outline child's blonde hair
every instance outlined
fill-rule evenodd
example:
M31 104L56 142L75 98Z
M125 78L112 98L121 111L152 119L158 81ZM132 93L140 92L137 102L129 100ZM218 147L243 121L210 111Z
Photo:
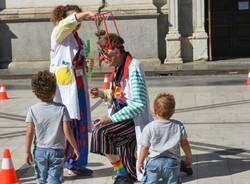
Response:
M154 101L154 113L159 116L165 119L170 119L170 117L174 114L175 110L175 99L173 95L171 94L163 93L159 93L161 94L158 94Z

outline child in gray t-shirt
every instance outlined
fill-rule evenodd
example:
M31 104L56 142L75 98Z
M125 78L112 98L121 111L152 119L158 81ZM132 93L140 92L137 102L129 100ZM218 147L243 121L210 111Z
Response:
M148 155L148 161L145 167L145 171L143 177L141 181L142 184L153 183L158 183L159 179L162 178L164 183L173 184L180 184L180 144L185 154L186 158L185 164L187 168L192 168L192 155L187 136L185 129L183 125L180 121L169 119L174 114L175 110L175 101L174 96L170 94L162 93L157 96L154 102L154 111L156 116L155 120L150 123L144 127L141 137L140 142L141 146L140 154L138 162L137 170L141 173L144 168L143 162Z
M77 147L76 142L74 138L69 124L70 118L67 110L65 106L61 104L53 102L53 98L55 94L56 88L56 80L53 74L52 74L47 71L41 71L34 75L32 79L32 90L34 93L41 101L36 104L31 106L27 114L26 121L27 125L26 142L26 163L31 164L33 160L31 152L31 147L33 138L35 132L36 142L36 148L34 154L35 165L35 169L37 176L38 181L40 184L45 183L49 183L58 184L63 182L64 151L65 147L65 137L74 149L75 159L78 160L80 156Z

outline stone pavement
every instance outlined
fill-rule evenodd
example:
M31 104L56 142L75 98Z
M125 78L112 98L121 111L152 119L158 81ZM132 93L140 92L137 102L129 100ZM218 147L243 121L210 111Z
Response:
M250 107L250 87L242 84L246 76L244 75L238 75L236 76L210 76L204 77L198 76L191 79L187 76L160 78L154 81L149 78L148 83L150 99L154 98L156 94L162 91L167 91L175 95L177 104L175 118L183 121L187 130L193 153L193 163L194 175L190 177L182 175L183 183L188 184L250 184L250 143L249 139L250 131ZM0 156L4 148L11 149L13 160L18 175L21 181L25 184L35 183L32 168L24 164L24 145L25 125L24 120L28 107L36 101L34 96L29 89L13 89L7 90L10 97L9 101L0 101ZM80 177L66 176L66 184L76 184L80 183L91 184L111 184L113 172L110 164L105 158L90 153L89 158L89 168L93 169L94 173L93 177ZM91 100L92 110L92 120L106 113L105 105L97 100ZM224 83L219 81L232 81L234 79L238 82ZM94 85L100 86L101 82L92 81ZM203 80L205 85L202 85Z

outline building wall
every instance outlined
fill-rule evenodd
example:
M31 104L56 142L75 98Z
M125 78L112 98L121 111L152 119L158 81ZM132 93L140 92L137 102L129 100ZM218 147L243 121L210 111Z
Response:
M12 60L16 62L31 61L45 61L49 60L50 40L50 35L53 27L51 23L46 21L38 21L34 22L28 22L8 23L4 23L0 24L1 36L1 43L0 47L1 53L0 57L2 62L11 62ZM135 57L140 58L158 58L157 35L157 30L154 28L157 27L157 20L154 18L147 18L149 19L118 20L117 23L120 33L125 40L125 45L126 49L130 51ZM78 34L85 40L89 39L94 53L97 57L96 42L96 38L94 35L95 27L94 22L86 22L82 25L83 29Z
M102 1L100 0L86 0L82 1L76 0L55 0L51 1L37 0L1 0L0 7L3 8L30 8L53 7L59 5L72 4L76 4L80 6L90 7L93 6L93 7L98 6L100 5ZM147 4L152 4L152 1L148 0L135 0L137 1L131 0L115 0L117 1L110 0L105 1L107 2L108 6L119 6L122 10L122 6L144 6Z
M56 5L77 4L84 10L91 10L96 11L101 4L101 0L87 0L83 1L73 0L55 0L51 1L37 0L0 0L0 68L30 68L41 66L47 66L49 60L50 36L53 26L49 21L50 13ZM148 62L156 64L163 63L166 58L166 36L169 30L167 0L115 0L117 1L107 0L107 5L103 11L112 11L116 18L120 33L125 40L125 47L137 58L143 60L143 62ZM181 36L181 56L184 61L189 60L199 59L199 54L194 55L196 48L199 48L199 45L194 46L193 33L193 0L179 0L178 11L179 32ZM80 35L84 40L91 39L93 54L97 57L96 37L94 36L95 26L94 22L90 21L84 21L83 27L80 31ZM113 26L109 23L110 32L114 31Z
M179 0L179 30L181 37L181 56L184 62L195 61L207 61L208 59L208 46L207 39L208 37L206 32L205 31L205 22L204 18L205 16L204 7L201 6L205 6L207 5L203 2L199 0Z
M193 60L193 47L189 37L191 37L193 33L193 20L192 15L193 7L192 0L181 0L183 1L179 1L179 29L181 36L181 55L184 61L189 61Z
M0 12L0 68L15 67L17 68L34 67L38 62L49 61L50 37L53 26L49 19L50 13L55 6L61 4L78 4L84 10L95 10L96 12L102 1L92 0L85 1L67 0L55 0L51 1L35 0L7 0L5 1L1 1L0 7L5 9ZM116 1L107 1L107 7L103 10L111 10L117 19L117 23L121 35L125 40L125 46L136 58L148 60L152 60L159 63L159 57L163 59L165 52L164 48L167 23L167 8L162 8L162 4L157 3L156 1L142 0L135 1L131 0L121 1L123 0L118 0ZM80 36L85 40L90 38L94 55L97 56L96 44L96 37L94 36L95 26L94 21L85 21L80 32ZM114 26L108 21L110 32L114 32ZM158 40L164 40L164 42L161 41L161 45L158 45ZM162 11L160 17L158 11L160 8ZM44 66L46 66L48 62L44 62Z

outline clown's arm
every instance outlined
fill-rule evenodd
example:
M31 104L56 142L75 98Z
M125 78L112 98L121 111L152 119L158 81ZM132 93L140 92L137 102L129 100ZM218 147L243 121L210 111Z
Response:
M144 78L142 74L142 69L141 71L140 69L141 68L130 71L130 81L132 98L127 100L127 106L124 107L119 111L114 114L110 117L113 123L117 123L125 120L132 119L136 117L145 110L147 102L147 91L145 82Z

